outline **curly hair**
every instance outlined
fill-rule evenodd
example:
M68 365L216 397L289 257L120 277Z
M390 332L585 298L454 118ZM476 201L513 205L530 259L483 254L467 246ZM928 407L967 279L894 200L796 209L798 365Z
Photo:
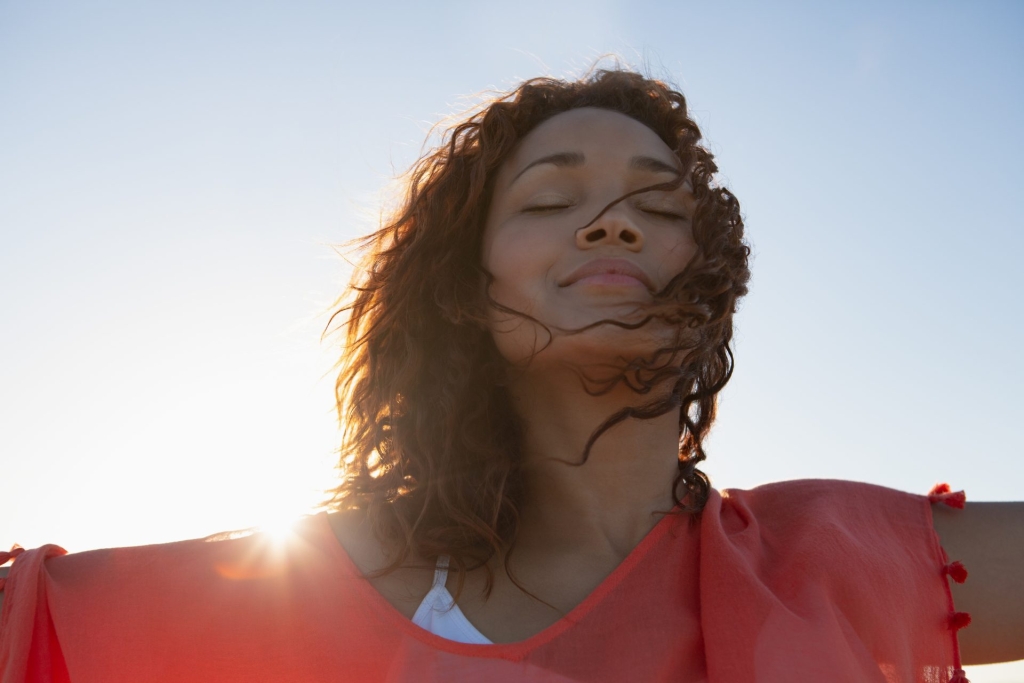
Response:
M714 181L714 156L700 144L701 132L688 113L685 97L665 83L628 70L602 68L574 81L535 77L475 109L444 132L440 145L422 156L405 176L405 194L398 208L361 245L366 252L347 299L330 319L345 326L345 347L336 384L337 413L343 427L339 484L330 493L329 508L365 510L378 537L401 551L377 576L400 568L412 554L427 560L448 553L461 577L515 543L524 486L521 465L522 428L501 381L508 363L500 356L486 324L486 307L496 305L482 284L491 282L480 258L482 234L497 170L524 136L551 117L576 108L593 107L623 113L652 129L678 157L692 188L695 205L692 223L696 253L685 269L658 294L646 320L657 317L677 327L676 342L647 359L634 360L617 376L641 394L670 380L671 395L614 413L591 436L581 457L584 462L599 434L626 418L645 419L679 409L679 465L672 496L684 513L699 514L707 501L711 482L697 466L706 457L701 443L715 419L717 395L733 373L732 320L738 299L746 294L750 274L739 201ZM493 577L487 566L487 591Z

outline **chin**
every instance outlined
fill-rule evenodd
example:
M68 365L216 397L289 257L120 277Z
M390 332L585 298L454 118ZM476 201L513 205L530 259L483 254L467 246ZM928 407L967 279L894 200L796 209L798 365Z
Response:
M521 329L522 334L510 335L497 335L495 339L499 352L513 365L532 372L560 369L574 369L607 377L618 372L631 362L640 359L652 359L658 350L671 346L674 341L674 330L662 326L658 329L652 324L636 330L624 329L610 325L603 325L578 333L555 333L553 337L540 330L536 335Z
M563 342L562 355L565 360L581 364L588 363L605 365L610 364L619 366L641 359L653 359L658 350L671 346L673 342L672 334L654 334L648 330L627 330L611 327L603 327L559 340Z

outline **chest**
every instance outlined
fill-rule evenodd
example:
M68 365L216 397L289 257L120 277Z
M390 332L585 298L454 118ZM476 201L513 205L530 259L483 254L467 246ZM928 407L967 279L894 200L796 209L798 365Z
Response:
M450 570L445 586L469 622L493 643L523 642L561 623L559 629L570 625L579 632L584 623L600 631L607 625L625 624L642 632L652 629L659 618L665 627L689 634L691 624L699 633L699 603L695 539L682 532L662 530L651 535L626 558L585 556L570 552L540 558L521 556L518 563L511 562L512 576L505 572L502 562L492 562L492 587L487 591L487 571L481 568L466 573L460 591L458 571ZM434 562L422 560L410 561L407 567L370 580L371 587L405 619L411 620L434 582ZM337 524L334 531L357 567L366 574L386 566L385 555L372 535L356 527ZM652 564L644 559L648 552L661 558ZM665 550L672 545L683 552Z
M492 569L492 586L488 593L486 569L479 569L465 574L460 591L458 573L453 571L448 574L446 589L455 597L459 608L474 627L494 643L507 643L525 640L554 625L586 601L614 571L617 563L597 563L567 558L547 566L517 571L510 577L501 566ZM429 590L433 579L433 569L403 570L371 582L375 589L406 618L411 618Z

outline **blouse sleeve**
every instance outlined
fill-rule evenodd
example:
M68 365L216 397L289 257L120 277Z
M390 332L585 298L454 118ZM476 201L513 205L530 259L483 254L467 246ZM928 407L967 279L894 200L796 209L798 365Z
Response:
M36 549L25 551L16 550L5 554L4 561L14 555L15 561L2 585L3 607L0 616L0 683L66 683L69 679L48 606L47 579L44 566L44 560L67 554L64 549L55 545L45 545Z
M948 561L932 525L931 503L956 503L948 487L927 497L860 482L828 480L798 480L771 484L748 490L726 490L710 501L702 524L701 569L702 616L710 680L818 680L887 683L942 683L965 681L959 662L956 631L968 618L954 611L946 576L962 579L961 570Z

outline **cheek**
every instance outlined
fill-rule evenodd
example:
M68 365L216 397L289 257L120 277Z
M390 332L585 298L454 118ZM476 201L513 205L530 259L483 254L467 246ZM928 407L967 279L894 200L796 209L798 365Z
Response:
M506 306L530 315L534 314L542 296L550 267L549 248L544 241L525 231L504 231L485 241L482 257L483 266L494 276L489 292L493 299Z
M545 242L529 234L510 231L485 239L481 262L494 278L489 289L490 298L501 305L528 316L544 319L545 288L550 268L550 248ZM488 312L491 333L500 354L513 364L523 363L547 344L549 337L545 328L519 315L511 314L491 307Z
M678 235L668 234L663 236L656 246L657 251L662 257L658 263L659 276L658 281L666 285L674 277L683 271L696 254L697 248L696 244L692 237L688 234L682 237Z

